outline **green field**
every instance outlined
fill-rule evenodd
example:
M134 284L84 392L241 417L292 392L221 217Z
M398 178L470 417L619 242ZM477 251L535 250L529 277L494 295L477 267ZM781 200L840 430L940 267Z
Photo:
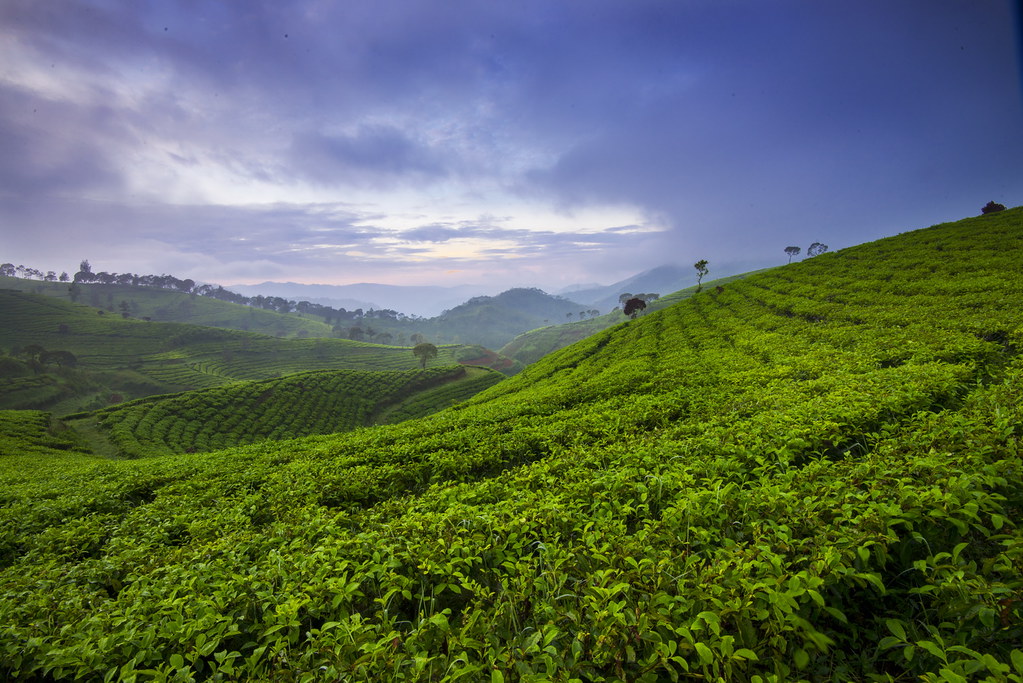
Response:
M96 412L67 416L63 421L83 434L98 434L98 451L131 458L213 450L268 440L281 440L347 431L360 427L421 417L464 400L504 378L494 370L456 366L405 371L375 371L345 370L296 373L280 379L234 383L217 388L145 398Z
M246 331L278 337L333 337L332 328L319 317L294 313L285 314L244 305L162 288L111 284L79 283L76 302L121 318L121 302L127 302L129 316L134 319L148 319L155 322L176 322ZM10 289L52 297L71 303L70 283L49 282L0 276L0 289Z
M91 458L42 413L0 414L0 434L12 434L0 483L0 671L7 680L441 681L1023 681L1023 462L1023 275L1023 208L912 232L756 274L606 330L552 354L465 402L428 417L341 434L128 461Z
M519 335L499 349L499 353L503 356L513 359L525 365L535 362L544 356L622 322L628 319L619 308L614 311L597 317L570 323L542 327ZM649 303L641 314L645 315L685 300L698 293L697 287L693 286L676 292L670 293ZM704 284L703 288L715 288L749 275L749 274L721 278Z
M346 369L388 371L414 370L420 363L410 348L326 338L286 339L240 331L176 323L151 322L99 314L95 309L50 297L11 290L0 290L0 349L10 352L33 345L49 351L67 351L78 360L74 367L46 366L42 372L30 369L18 354L0 359L0 409L43 409L59 414L75 413L150 395L213 387L240 380L263 380L305 371ZM476 347L440 346L433 365L455 365L465 354L474 355Z

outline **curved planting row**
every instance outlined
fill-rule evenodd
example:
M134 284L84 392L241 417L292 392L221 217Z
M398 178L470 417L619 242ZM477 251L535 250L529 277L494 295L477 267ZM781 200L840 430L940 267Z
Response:
M351 370L307 372L273 380L237 383L206 390L142 400L102 411L97 417L98 423L121 452L128 457L213 450L270 439L279 440L346 431L368 424L377 407L465 372L460 367L398 372L371 372ZM426 399L420 404L424 415L451 403ZM462 390L474 393L484 387L480 384Z

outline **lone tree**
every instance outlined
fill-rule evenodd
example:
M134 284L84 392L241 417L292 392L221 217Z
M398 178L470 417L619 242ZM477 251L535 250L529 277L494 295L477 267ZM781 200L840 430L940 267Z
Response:
M416 345L413 349L413 354L421 361L421 367L425 369L428 361L429 360L437 357L438 352L436 346L430 343L423 342Z
M697 292L702 291L702 278L708 274L708 262L706 259L702 259L693 264L698 274L698 285Z
M791 263L792 258L800 253L801 251L800 247L796 246L787 246L783 251L788 255L789 259L788 263Z
M818 242L814 242L808 247L807 251L807 255L811 257L817 256L824 253L828 251L828 245Z
M623 313L633 319L635 319L640 312L645 309L647 305L645 301L639 297L635 297L627 300L624 304Z
M997 203L993 201L989 201L982 209L982 214L997 213L1005 210L1006 208L1003 204Z

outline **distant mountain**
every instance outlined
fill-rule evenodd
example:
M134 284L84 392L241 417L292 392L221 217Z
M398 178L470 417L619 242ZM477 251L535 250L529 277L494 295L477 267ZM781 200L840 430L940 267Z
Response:
M290 282L275 282L269 281L254 285L230 285L225 288L246 296L278 296L297 301L305 301L349 310L390 309L409 315L433 317L464 302L471 297L497 293L499 289L476 285L463 285L450 287L434 286L404 286L369 283L345 285L306 284Z
M656 293L664 295L695 285L696 276L692 267L687 268L673 265L662 265L608 286L601 286L571 291L572 299L594 307L606 314L619 304L619 296L624 293Z
M586 306L559 296L554 296L536 288L514 288L493 296L477 296L429 320L418 320L407 324L408 329L423 334L427 339L448 343L476 344L491 349L499 348L521 333L539 327L564 323L581 312L588 310ZM379 321L372 323L386 330L386 323Z

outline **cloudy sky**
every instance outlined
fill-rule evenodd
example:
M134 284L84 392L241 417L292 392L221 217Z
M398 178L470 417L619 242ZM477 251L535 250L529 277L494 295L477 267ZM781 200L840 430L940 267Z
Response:
M574 283L608 283L659 265L709 259L713 276L786 262L783 247L820 241L837 248L977 213L989 199L1011 206L1023 204L1023 109L1019 12L1012 0L864 0L840 2L773 0L148 0L2 0L0 12L0 261L74 273L81 258L108 272L166 273L221 284L284 280L323 283L534 285L552 290Z

